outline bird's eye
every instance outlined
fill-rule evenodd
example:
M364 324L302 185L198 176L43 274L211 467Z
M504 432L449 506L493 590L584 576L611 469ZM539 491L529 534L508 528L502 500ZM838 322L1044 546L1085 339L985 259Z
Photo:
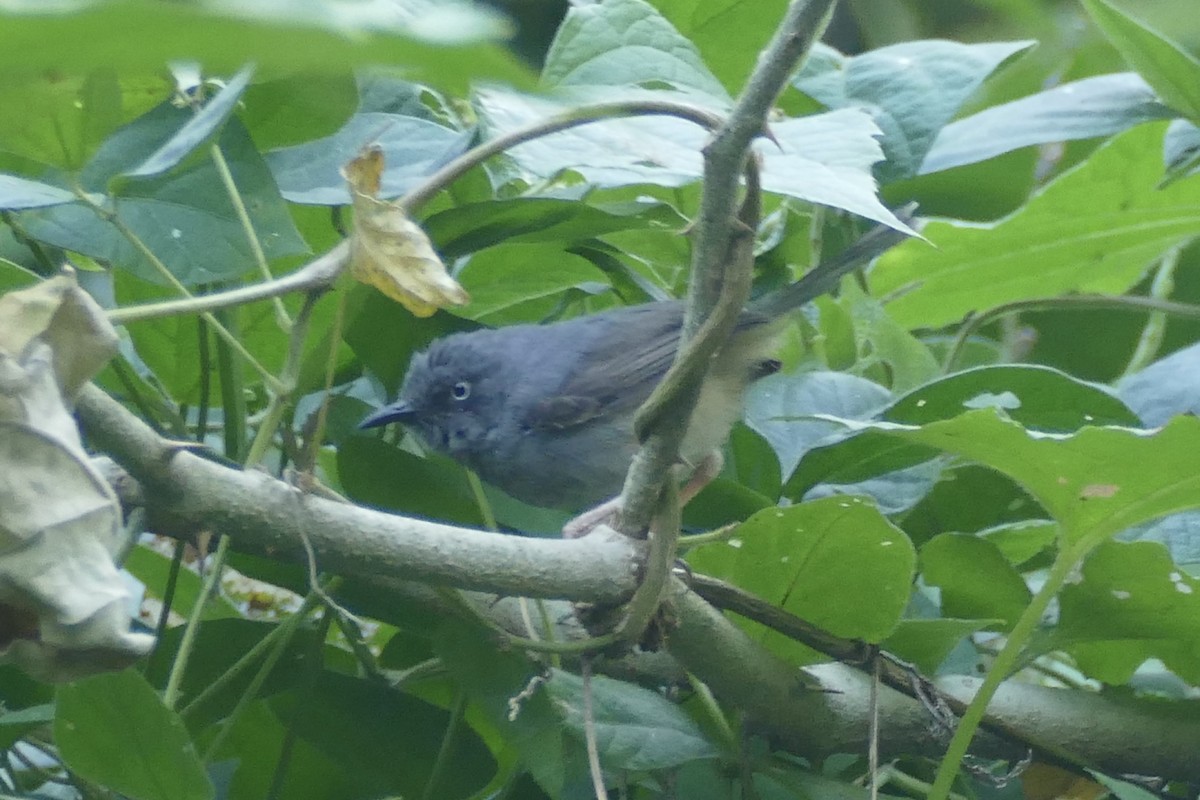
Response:
M459 381L453 385L451 392L452 396L455 400L462 401L469 397L471 389L470 383L465 381Z

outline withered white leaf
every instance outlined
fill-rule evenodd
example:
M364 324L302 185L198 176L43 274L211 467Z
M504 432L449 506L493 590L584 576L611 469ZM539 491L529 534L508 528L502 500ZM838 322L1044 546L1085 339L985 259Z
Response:
M351 275L361 282L375 287L420 317L430 316L439 308L449 305L463 305L470 301L466 291L448 273L424 232L410 219L399 204L378 199L380 181L384 166L384 154L379 146L370 146L343 167L342 172L349 185L355 217L355 230L351 238Z

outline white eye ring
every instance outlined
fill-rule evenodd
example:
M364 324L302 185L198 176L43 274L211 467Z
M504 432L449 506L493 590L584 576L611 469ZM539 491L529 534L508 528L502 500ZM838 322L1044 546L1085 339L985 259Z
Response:
M463 381L459 381L453 385L451 392L452 397L458 401L462 401L466 399L470 396L471 386L469 382Z

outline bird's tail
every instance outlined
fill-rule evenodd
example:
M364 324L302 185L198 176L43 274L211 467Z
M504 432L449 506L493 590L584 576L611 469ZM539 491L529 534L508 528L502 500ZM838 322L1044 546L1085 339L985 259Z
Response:
M749 304L749 310L770 319L784 315L833 290L846 274L868 263L908 237L906 233L884 225L878 225L833 259L820 262L797 281L777 291L771 292ZM915 220L916 203L900 208L896 214L904 223L911 226Z

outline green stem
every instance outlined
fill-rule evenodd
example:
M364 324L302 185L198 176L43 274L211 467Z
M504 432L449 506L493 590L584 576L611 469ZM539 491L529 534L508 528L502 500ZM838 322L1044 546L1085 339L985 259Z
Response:
M257 697L263 685L287 649L300 625L308 614L296 612L278 627L283 630L275 639L272 647L255 675L242 693L233 709L222 723L220 728L206 749L203 758L205 763L211 762L235 726L239 718L252 701ZM327 630L330 612L327 608L321 630ZM324 635L319 635L318 641L323 641ZM314 592L309 597L319 596Z
M266 256L227 162L218 144L214 142L210 148L210 155L248 241L256 264L263 279L269 282L273 279ZM290 332L292 323L280 297L273 297L273 302L277 324L285 334Z
M277 626L252 647L229 668L207 686L180 711L181 716L188 717L226 687L243 672L251 666L282 636L290 636L292 628L310 613L320 602L320 597L315 593L310 593L299 608L282 623Z
M422 795L422 800L432 800L438 796L437 791L451 762L451 758L461 730L464 716L465 704L465 692L459 691L456 695L450 710L450 718L428 780Z
M700 702L703 709L715 728L728 753L735 754L740 750L738 739L710 688L702 681L690 672L686 674L688 681Z
M206 603L218 586L229 547L230 537L221 535L217 548L211 559L209 570L185 627L181 642L170 672L164 694L163 701L167 708L174 709L178 703L181 685L200 625Z
M162 604L155 631L155 647L147 661L147 672L161 652L161 643L167 628L181 570L186 545L184 541L178 540L175 544L174 552L162 597Z
M81 201L100 217L114 226L117 230L147 261L163 279L183 297L188 300L196 299L191 293L175 276L166 265L124 221L113 211L106 209L79 190L77 194ZM201 316L228 345L252 366L270 388L277 389L275 377L260 363L249 352L235 336L231 333L209 312L201 312Z
M1124 371L1123 376L1128 376L1139 371L1153 360L1160 348L1165 332L1167 317L1163 312L1155 312L1150 314L1141 333L1135 350ZM1157 300L1166 300L1174 289L1174 277L1182 248L1177 246L1168 251L1162 258L1154 276L1149 295Z
M498 531L499 527L493 510L487 498L481 482L477 474L469 468L466 472L469 485L473 496L479 509L486 529L492 531Z
M962 716L938 769L928 800L946 800L949 796L961 763L997 689L1016 666L1022 651L1034 633L1049 605L1087 550L1085 546L1077 545L1060 552L1046 577L1045 582L1017 621L970 704Z
M1064 309L1111 310L1160 312L1167 315L1200 320L1200 305L1173 302L1152 297L1132 296L1072 295L1063 297L1018 301L997 306L972 317L963 323L955 337L944 362L943 373L951 373L954 369L969 338L986 325L1008 314L1030 311L1042 311Z
M272 392L268 405L245 459L245 467L254 467L260 464L274 438L283 419L297 381L303 360L303 347L310 325L312 312L317 299L316 294L309 294L290 329L289 348L278 384L278 389Z

